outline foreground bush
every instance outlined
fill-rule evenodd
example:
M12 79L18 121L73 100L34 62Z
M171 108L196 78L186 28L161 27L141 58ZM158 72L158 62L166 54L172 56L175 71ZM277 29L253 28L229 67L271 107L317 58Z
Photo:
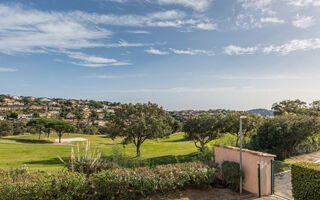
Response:
M17 181L8 178L6 183L2 182L0 186L0 199L11 200L43 200L58 199L69 200L75 199L82 200L88 199L88 194L90 190L88 183L84 174L76 173L71 173L66 171L62 171L54 174L44 174L40 173L36 174L29 174L27 171L24 175L29 179L22 178Z
M124 169L120 169L109 171L105 171L94 175L90 177L90 182L92 185L96 192L94 197L100 199L119 199L123 198L128 199L135 199L157 193L163 193L183 188L188 186L207 187L214 182L215 174L215 169L209 167L200 163L190 163L188 164L158 166L153 168L138 168L134 170Z
M320 198L320 164L304 162L300 162L292 165L292 190L294 199L299 200L319 200Z
M87 142L85 147L84 148L80 148L78 143L77 148L75 153L73 147L71 150L70 160L65 161L60 157L58 157L60 160L69 171L83 173L89 175L100 171L109 169L117 167L115 166L117 165L111 162L107 162L103 157L102 152L98 149L94 149L90 147L90 143L88 142Z
M239 163L230 161L224 161L222 164L222 173L223 181L227 186L236 191L239 191L240 187L240 176L242 176L244 180L244 175L243 171L240 171L240 167Z
M197 187L208 187L214 182L215 174L215 169L208 166L202 163L190 163L186 164L182 164L158 166L154 168L146 168L126 169L122 168L107 170L92 174L89 177L85 174L74 172L69 172L65 170L51 174L36 172L38 173L30 173L24 169L5 171L0 172L0 199L11 200L48 200L55 199L66 200L115 199L138 199L145 196L157 193L162 193L181 189L188 186Z
M256 135L252 138L252 146L254 150L256 150L271 153L277 155L277 159L281 160L289 157L297 155L302 152L303 152L306 146L305 142L310 143L307 138L314 138L320 130L320 118L302 115L282 115L284 116L279 116L272 119L267 119L258 130Z

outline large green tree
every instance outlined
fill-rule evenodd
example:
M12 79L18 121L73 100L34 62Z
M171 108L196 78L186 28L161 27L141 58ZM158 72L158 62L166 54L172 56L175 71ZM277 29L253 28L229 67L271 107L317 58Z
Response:
M50 121L50 119L44 118L36 118L31 120L26 124L29 126L33 127L35 129L39 136L38 138L39 140L41 139L41 135L45 130L48 126Z
M186 137L193 140L196 147L202 152L206 149L206 144L208 143L217 137L221 129L221 118L222 118L221 114L210 115L208 114L204 114L199 116L195 117L188 118L184 123L183 126L183 130L186 134Z
M224 133L228 132L236 136L236 144L234 145L238 146L239 141L240 137L240 116L246 116L247 118L243 120L243 124L242 131L244 137L247 137L254 133L259 127L264 119L260 116L255 114L250 113L236 112L228 112L224 117L222 120L222 128Z
M55 130L58 135L59 139L59 143L61 143L61 139L64 133L71 133L76 131L76 130L75 126L70 123L63 120L57 119L52 119L50 122L50 127L54 130Z
M285 100L278 103L274 103L272 106L272 110L274 111L274 115L280 115L292 113L299 114L305 113L304 112L307 107L307 103L302 101L298 99L294 100Z
M13 133L13 127L12 122L5 120L1 121L0 119L0 136L5 136L12 135Z
M136 147L136 154L138 158L141 155L140 150L141 145L147 140L150 139L162 138L171 135L172 131L171 127L175 120L164 110L156 104L148 103L146 104L123 104L115 110L115 114L112 123L109 127L109 136L114 139L119 136L124 138L123 144L127 144L132 142Z
M276 154L278 159L283 159L297 154L297 148L299 144L303 143L306 139L315 135L319 133L320 129L320 118L311 116L290 114L276 117L272 119L267 119L257 131L257 135L253 137L252 142L255 149L271 153Z

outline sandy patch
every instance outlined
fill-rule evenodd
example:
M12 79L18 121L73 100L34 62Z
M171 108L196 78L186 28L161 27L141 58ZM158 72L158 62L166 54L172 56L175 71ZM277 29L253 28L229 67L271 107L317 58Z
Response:
M85 138L78 137L76 138L69 138L61 139L61 142L68 142L68 143L72 142L83 141L87 141L87 139ZM55 142L59 142L59 139L55 139Z

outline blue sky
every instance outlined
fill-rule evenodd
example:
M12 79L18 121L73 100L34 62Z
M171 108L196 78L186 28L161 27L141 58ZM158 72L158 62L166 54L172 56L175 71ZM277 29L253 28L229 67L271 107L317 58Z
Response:
M83 99L105 100L119 102L155 102L169 110L192 109L212 109L221 108L243 110L254 108L270 108L272 103L285 99L299 98L308 102L319 99L320 83L319 75L320 69L320 0L85 0L22 0L0 1L0 93L16 95L26 95Z

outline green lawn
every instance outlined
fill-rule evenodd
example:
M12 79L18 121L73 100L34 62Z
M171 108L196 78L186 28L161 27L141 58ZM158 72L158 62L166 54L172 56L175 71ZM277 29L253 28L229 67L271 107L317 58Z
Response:
M70 144L64 144L60 145L52 142L57 138L57 135L53 134L47 139L43 134L40 142L37 135L13 136L0 138L0 168L4 168L19 167L26 164L31 170L43 170L50 171L58 169L63 166L57 158L59 156L63 158L68 158L70 155L71 148ZM189 156L197 151L193 143L185 140L182 133L181 133L170 136L169 138L154 140L147 140L141 147L141 159L169 159L173 157L182 157ZM114 141L104 136L98 135L67 134L62 137L64 138L79 137L87 138L90 142L91 146L96 146L106 155L110 155L111 149L118 145L122 148L121 142L121 138L116 139ZM210 145L214 143L224 144L235 140L231 135L227 135L222 138L213 141ZM135 157L135 146L132 144L126 146L124 150L127 156ZM8 142L20 142L25 144L2 143L7 141ZM82 146L86 142L73 142L74 145L78 143Z

